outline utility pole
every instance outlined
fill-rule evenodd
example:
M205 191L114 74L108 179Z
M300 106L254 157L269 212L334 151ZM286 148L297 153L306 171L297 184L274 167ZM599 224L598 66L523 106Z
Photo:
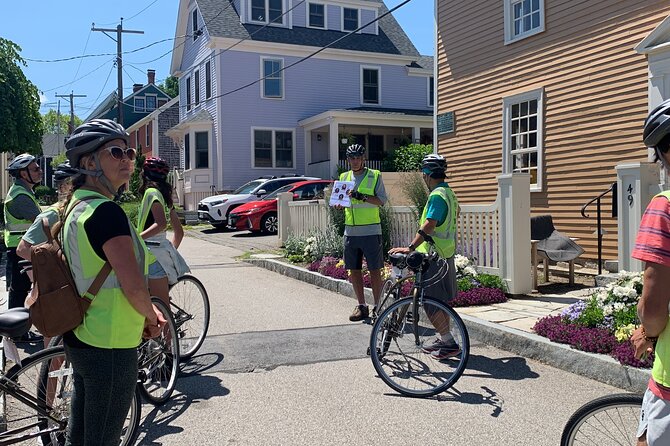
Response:
M74 112L73 97L86 97L86 95L76 95L72 92L68 95L60 95L56 94L55 97L65 98L69 98L70 106L70 122L68 128L68 135L72 134L74 130ZM60 101L59 106L58 117L60 117ZM57 123L60 124L60 122Z
M90 30L94 31L98 31L102 32L117 43L117 58L116 62L117 68L117 80L118 84L117 103L118 112L117 117L117 122L123 126L123 84L122 61L122 33L144 34L144 31L126 30L123 29L123 18L120 19L120 24L114 29L95 28L95 23ZM108 32L116 32L116 39L109 35Z

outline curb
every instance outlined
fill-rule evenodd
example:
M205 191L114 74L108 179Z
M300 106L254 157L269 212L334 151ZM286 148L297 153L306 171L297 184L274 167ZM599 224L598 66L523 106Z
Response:
M574 349L567 345L554 343L541 336L480 319L467 315L461 315L471 338L477 341L527 358L533 359L551 366L629 391L642 394L645 390L651 374L650 370L644 370L622 365L610 356L585 352ZM265 269L353 298L353 287L348 281L330 278L303 268L270 259L257 259L251 258L244 261ZM372 299L371 290L365 289L366 297Z

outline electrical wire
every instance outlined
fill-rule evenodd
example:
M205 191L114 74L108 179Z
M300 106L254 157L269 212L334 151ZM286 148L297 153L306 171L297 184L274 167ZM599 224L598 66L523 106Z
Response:
M136 17L147 9L158 1L159 0L154 0L153 2L134 15L127 19L125 19L121 18L122 22L123 20L127 21L131 20ZM104 26L117 24L119 22L117 21L113 22L107 23L99 23L100 26Z
M98 95L95 99L95 100L91 101L92 105L86 108L86 112L90 111L92 109L96 106L99 99L103 93L106 87L112 72L114 71L114 65L112 65L105 81ZM80 103L79 105L81 106L85 105ZM80 107L83 108L85 107Z
M43 93L44 93L56 90L66 86L68 86L86 77L87 77L97 71L108 63L109 63L109 61L105 61L105 62L96 68L84 75L70 82L53 88L43 90L39 90ZM114 59L111 61L114 62Z
M86 50L92 33L92 29L93 28L89 29L89 34L88 34L84 48L84 51L83 49L82 54L86 54ZM77 69L73 77L73 79L76 79L77 76L81 67L83 60L84 59L80 59L78 64Z

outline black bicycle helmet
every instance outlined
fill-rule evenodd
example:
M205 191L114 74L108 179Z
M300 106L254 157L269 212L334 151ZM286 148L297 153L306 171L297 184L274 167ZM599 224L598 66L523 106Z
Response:
M94 119L84 123L75 129L71 136L66 142L66 154L71 166L78 167L81 156L93 152L109 141L116 139L123 139L128 145L129 139L129 135L121 125L109 119Z
M8 171L13 175L17 174L21 170L26 169L31 163L36 161L36 158L32 155L27 153L23 153L18 155L11 161L6 169Z
M443 156L435 154L430 154L425 156L422 162L421 168L422 172L428 175L439 177L443 177L447 168L447 164L446 160Z
M651 111L645 121L644 125L643 138L644 144L648 147L656 147L663 138L670 133L670 98L657 106Z
M166 179L170 169L166 161L160 158L156 157L147 157L144 163L143 168L143 172L146 178L156 181L163 181Z
M66 180L80 173L78 170L71 167L69 162L65 162L58 165L53 175L56 182L61 182Z
M352 144L347 148L346 152L346 156L347 158L352 157L361 157L365 155L366 151L365 147L359 144Z

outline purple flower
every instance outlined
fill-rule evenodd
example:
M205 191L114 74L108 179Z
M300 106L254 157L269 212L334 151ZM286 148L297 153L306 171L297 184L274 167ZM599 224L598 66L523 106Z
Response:
M474 288L468 291L458 292L456 297L448 303L453 307L458 307L480 305L490 305L490 304L506 302L507 298L502 290L495 288L489 288L482 287L478 288Z
M571 322L577 320L587 305L585 301L581 300L574 303L566 308L561 312L561 316L567 319Z

